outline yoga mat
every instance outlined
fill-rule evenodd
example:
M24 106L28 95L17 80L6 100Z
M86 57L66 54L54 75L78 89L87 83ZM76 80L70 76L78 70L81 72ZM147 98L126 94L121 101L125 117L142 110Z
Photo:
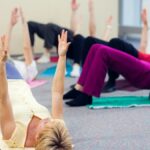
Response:
M49 77L54 76L56 68L56 65L53 66L49 68L48 68L41 73L40 72L39 77ZM67 63L66 68L67 73L66 76L70 76L70 74L72 70L72 66L71 65Z
M58 56L51 56L49 59L50 62L57 63L58 61ZM37 60L41 57L35 57L34 60Z
M11 61L7 61L6 64L6 69L7 79L24 79L22 77L14 65Z
M135 87L132 85L131 86L131 82L130 84L127 80L124 79L120 79L116 81L116 90L130 91L135 91L139 90L139 89Z
M50 58L50 62L54 62L54 63L58 62L58 56L53 56L51 57Z
M129 107L144 106L150 106L150 101L149 97L145 96L141 97L143 96L140 97L136 96L121 96L119 97L101 97L99 98L93 97L92 104L87 106L89 107L88 108L92 109L107 108L116 108Z
M35 88L40 86L46 83L48 81L44 80L34 80L27 83L30 85L30 88Z

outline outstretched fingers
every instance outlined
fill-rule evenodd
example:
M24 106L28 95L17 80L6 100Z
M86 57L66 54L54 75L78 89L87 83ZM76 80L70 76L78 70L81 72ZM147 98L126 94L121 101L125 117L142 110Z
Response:
M65 30L62 30L61 37L62 41L65 41Z
M67 42L67 31L63 30L62 29L61 35L58 35L58 41L61 42L59 41Z
M17 7L13 8L13 9L11 13L11 19L10 22L11 20L11 25L14 26L18 21L19 16L18 11L18 7Z
M110 15L107 20L107 22L106 20L107 25L112 25L113 17L114 16Z
M141 17L142 21L144 24L148 24L147 17L147 10L145 9L143 9L141 13Z
M72 0L71 5L73 11L77 10L79 8L80 4L77 3L77 0Z
M58 50L59 56L64 56L66 53L68 49L68 47L70 43L68 42L67 41L67 31L63 30L62 29L61 35L58 35Z

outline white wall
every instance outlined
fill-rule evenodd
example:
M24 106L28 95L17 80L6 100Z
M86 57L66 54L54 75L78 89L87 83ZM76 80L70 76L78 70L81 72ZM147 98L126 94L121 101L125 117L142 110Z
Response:
M58 24L69 28L70 26L70 16L71 12L70 5L71 0L0 0L0 35L4 33L7 29L10 12L11 11L13 6L20 5L21 5L27 17L27 20L32 20L46 23L49 22L53 22ZM118 0L92 0L94 1L95 11L96 20L97 32L97 37L101 37L103 33L106 19L109 15L113 15L114 17L113 25L112 36L116 36L118 31ZM21 24L18 24L15 28L13 32L11 44L11 53L15 54L16 53L22 53L22 39ZM77 0L80 4L80 9L82 17L82 23L81 34L86 35L84 36L88 35L88 0ZM43 50L43 41L38 38L36 42L36 46L35 48L38 52Z

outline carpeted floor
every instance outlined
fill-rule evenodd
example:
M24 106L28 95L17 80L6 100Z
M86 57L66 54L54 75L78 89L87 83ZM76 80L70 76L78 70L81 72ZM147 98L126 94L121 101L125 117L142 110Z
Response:
M65 121L69 129L72 136L74 145L75 145L74 150L150 150L150 107L131 108L105 109L91 110L86 107L82 107L74 108L69 107L64 104ZM33 89L33 93L39 102L44 105L50 110L51 104L51 95L50 90L52 79L51 77L46 84L40 87ZM135 96L139 95L145 96L149 94L149 91L145 90L132 91L132 92L125 91L117 91L110 94L102 94L102 96L119 96L123 95L128 96ZM65 91L69 90L69 86L77 81L77 78L68 78L68 76L65 80ZM40 71L49 66L49 63L44 65L38 65Z

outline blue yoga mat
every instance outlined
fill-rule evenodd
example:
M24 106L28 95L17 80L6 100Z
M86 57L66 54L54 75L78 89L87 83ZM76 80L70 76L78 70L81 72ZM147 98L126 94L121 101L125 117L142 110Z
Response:
M40 72L39 77L49 77L54 76L56 69L56 65L53 66L48 68L41 73ZM67 62L66 68L67 74L65 75L69 77L72 70L72 68L71 64L68 64Z
M6 69L7 79L24 79L22 77L12 62L11 64L11 61L7 61L6 64Z

